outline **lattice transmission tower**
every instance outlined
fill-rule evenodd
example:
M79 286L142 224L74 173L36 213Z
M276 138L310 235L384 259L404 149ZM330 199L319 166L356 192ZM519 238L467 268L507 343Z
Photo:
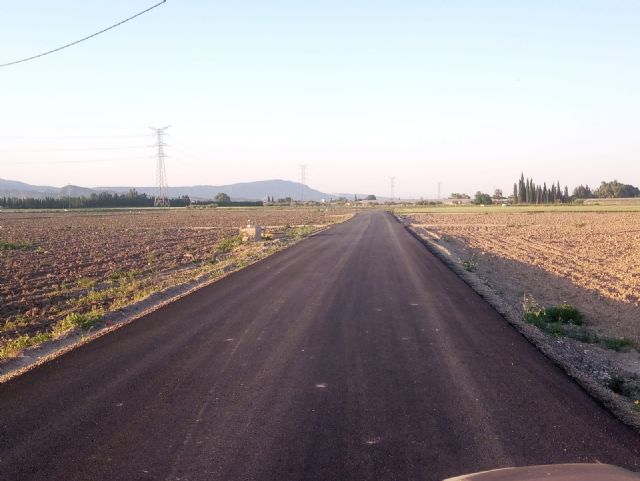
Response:
M164 137L167 129L171 126L164 126L166 127L158 128L150 127L151 130L155 132L157 137L156 148L157 163L156 172L156 183L154 201L154 207L167 207L170 205L167 193L168 191L167 179L165 163L165 159L168 157L164 149L167 145L164 141Z
M304 203L305 186L306 180L306 170L308 166L308 164L298 164L300 169L301 187L301 202Z

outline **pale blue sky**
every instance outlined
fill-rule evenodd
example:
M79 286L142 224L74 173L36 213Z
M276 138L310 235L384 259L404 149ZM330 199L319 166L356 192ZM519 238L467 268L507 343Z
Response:
M558 180L569 185L615 178L639 185L640 117L640 1L325 1L321 2L249 1L220 2L171 0L157 9L102 36L39 60L0 69L0 177L35 183L97 185L153 184L155 168L146 126L170 124L169 185L216 184L273 178L298 179L298 163L309 164L307 179L311 186L329 192L389 192L388 176L396 176L397 195L434 197L438 180L443 181L443 192L508 189L523 170L540 181ZM152 5L155 1L0 1L0 63L29 56L82 37Z

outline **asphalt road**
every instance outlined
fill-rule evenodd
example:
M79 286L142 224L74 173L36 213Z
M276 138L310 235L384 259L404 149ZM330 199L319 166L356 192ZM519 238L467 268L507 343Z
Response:
M436 480L470 471L529 464L598 461L640 470L640 437L613 418L523 338L490 307L386 213L370 213L330 229L9 382L0 386L0 480L261 480Z

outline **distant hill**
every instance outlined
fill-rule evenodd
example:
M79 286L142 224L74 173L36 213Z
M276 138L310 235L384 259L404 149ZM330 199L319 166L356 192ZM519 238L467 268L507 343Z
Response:
M232 200L261 200L269 196L276 199L290 197L296 200L300 200L302 193L302 183L276 179L272 180L238 183L218 186L204 185L177 187L169 187L168 192L169 197L178 197L186 195L195 200L204 200L214 198L216 194L223 192L229 195ZM86 196L104 191L122 193L134 189L141 193L145 193L151 196L155 194L155 187L126 186L122 187L101 187L89 188L70 185L62 187L42 186L31 185L23 182L0 179L0 197L29 197L42 198L47 197ZM318 201L341 197L353 199L353 195L335 194L326 193L304 186L304 199ZM365 195L358 194L361 199Z
M59 188L47 186L37 186L17 181L0 179L0 196L5 197L36 197L38 198L50 196L58 196L61 189Z
M234 200L261 200L269 196L277 199L290 197L299 201L302 192L300 183L280 179L239 183L215 186L209 185L202 185L178 187L168 187L168 193L171 198L186 195L193 199L213 199L217 193L226 193ZM329 200L335 196L305 186L304 193L305 200L319 201L323 199ZM131 188L135 188L138 192L153 195L155 191L155 187L99 187L98 190L106 190L120 193L126 192Z

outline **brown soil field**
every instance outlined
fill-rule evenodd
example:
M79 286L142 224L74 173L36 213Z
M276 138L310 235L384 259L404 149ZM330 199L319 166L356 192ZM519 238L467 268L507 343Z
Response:
M66 212L0 212L0 351L8 343L22 336L33 336L47 331L71 313L80 313L98 310L108 311L139 299L154 290L187 280L191 274L200 272L203 267L212 268L235 244L219 244L237 236L239 228L251 223L286 231L294 237L307 234L321 226L342 220L347 210L319 208L291 208L211 209L138 210Z
M597 213L572 213L412 214L404 217L418 233L435 241L461 263L469 266L511 305L522 310L524 295L532 295L541 306L548 307L564 303L574 304L586 315L589 328L602 335L629 338L640 344L640 214L607 212Z

